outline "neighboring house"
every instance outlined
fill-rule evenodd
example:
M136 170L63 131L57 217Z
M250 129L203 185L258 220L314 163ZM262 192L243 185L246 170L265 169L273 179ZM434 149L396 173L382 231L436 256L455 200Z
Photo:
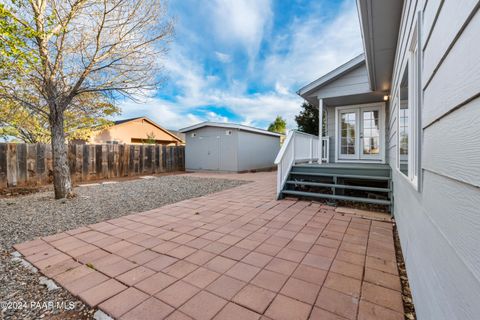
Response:
M170 146L183 145L184 141L178 137L146 117L137 117L139 118L134 118L115 121L113 126L99 132L90 139L89 143L98 144L158 144Z
M238 124L209 122L204 122L179 130L186 134L186 147L185 151L186 165L186 170L207 170L231 172L242 172L256 170L264 170L273 168L275 158L280 148L280 140L281 134L270 132L266 130L251 127Z
M480 17L478 0L405 0L357 0L358 9L365 53L300 89L299 94L313 104L327 112L327 136L321 138L293 133L289 135L277 159L279 180L278 189L280 198L285 195L372 203L378 205L390 205L397 224L418 319L478 319L480 314L480 171ZM321 164L297 164L303 160L319 160ZM312 185L322 189L307 189Z
M185 133L183 133L177 130L167 129L168 131L177 137L181 140L184 141L186 140L186 136Z

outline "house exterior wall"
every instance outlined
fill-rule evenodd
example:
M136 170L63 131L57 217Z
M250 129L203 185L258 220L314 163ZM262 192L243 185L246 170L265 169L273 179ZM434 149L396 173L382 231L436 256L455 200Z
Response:
M186 147L185 151L186 163L186 170L201 170L224 171L230 171L234 172L238 171L237 149L238 143L238 129L232 129L213 127L203 127L186 133ZM228 129L231 133L229 136L226 133Z
M365 63L362 64L339 78L324 86L314 93L312 95L318 96L320 98L336 97L339 96L366 93L370 91L367 71Z
M450 1L432 0L406 0L399 35L393 75L391 96L396 97L403 70L407 63L408 47L419 12L421 17L420 29L420 47L422 55L421 88L422 99L421 108L421 182L419 192L397 169L398 136L397 127L398 101L392 99L388 120L389 158L392 169L395 207L394 211L418 319L478 319L480 308L478 301L480 294L480 100L480 46L478 40L480 25L480 17L477 0Z
M238 171L244 171L260 169L265 169L274 167L274 161L280 149L280 137L254 133L246 131L239 131L238 136Z
M90 139L89 143L98 144L110 143L114 141L120 144L143 144L139 141L148 139L149 134L153 133L155 137L155 140L159 140L160 144L165 145L180 145L181 143L166 132L153 125L149 122L142 119L134 120L115 125L102 131L95 135ZM137 139L133 141L132 139Z

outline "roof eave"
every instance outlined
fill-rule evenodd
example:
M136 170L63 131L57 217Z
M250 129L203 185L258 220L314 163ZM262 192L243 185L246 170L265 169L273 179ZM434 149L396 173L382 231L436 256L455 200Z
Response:
M369 84L372 91L386 91L390 90L391 80L398 38L403 5L403 0L384 0L380 1L368 0L357 0L357 6L362 36Z
M179 129L180 132L184 133L201 128L206 127L211 127L230 128L235 129L257 133L267 135L279 137L283 136L282 134L278 133L271 132L266 130L248 126L232 123L225 123L205 121L191 126Z

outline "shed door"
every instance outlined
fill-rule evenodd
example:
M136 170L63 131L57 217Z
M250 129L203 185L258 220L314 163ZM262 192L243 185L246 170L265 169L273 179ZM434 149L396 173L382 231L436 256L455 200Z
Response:
M198 136L199 152L199 157L198 161L200 165L200 169L205 170L220 170L219 164L220 162L220 136Z

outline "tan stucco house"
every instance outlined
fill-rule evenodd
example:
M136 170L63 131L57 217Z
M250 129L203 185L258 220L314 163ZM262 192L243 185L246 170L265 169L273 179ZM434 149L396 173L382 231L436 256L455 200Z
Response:
M92 144L142 144L151 143L171 146L184 145L184 141L166 129L146 117L136 117L138 118L133 118L116 121L115 120L114 125L93 135L88 142Z

